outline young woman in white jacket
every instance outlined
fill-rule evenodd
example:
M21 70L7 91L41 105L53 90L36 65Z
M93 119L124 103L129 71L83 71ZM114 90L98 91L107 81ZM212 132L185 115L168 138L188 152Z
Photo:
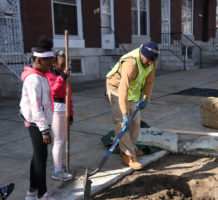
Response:
M30 187L26 194L25 200L55 200L47 194L46 178L46 165L48 152L47 145L51 143L52 139L50 133L50 127L52 122L53 110L53 105L52 101L50 88L45 75L49 70L54 61L52 49L53 45L52 41L48 38L42 37L39 41L38 47L33 53L33 57L34 61L33 65L25 66L21 77L23 81L22 97L20 104L20 114L24 119L25 125L28 129L33 147L33 154L30 166Z

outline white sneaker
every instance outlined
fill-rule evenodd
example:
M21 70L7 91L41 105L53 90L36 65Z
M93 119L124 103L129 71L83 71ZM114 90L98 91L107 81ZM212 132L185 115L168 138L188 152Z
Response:
M37 195L37 190L33 192L27 191L26 195L25 200L38 200Z
M46 192L41 198L38 198L38 200L57 200L53 198Z
M73 179L74 178L72 174L67 173L63 170L58 171L57 173L53 173L52 175L52 179L55 180L68 181Z

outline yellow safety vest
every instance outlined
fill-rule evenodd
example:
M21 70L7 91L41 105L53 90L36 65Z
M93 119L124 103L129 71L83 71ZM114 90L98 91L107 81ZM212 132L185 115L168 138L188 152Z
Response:
M119 68L121 63L124 59L129 58L131 57L136 59L137 63L138 71L139 72L136 78L136 79L133 80L128 90L128 101L132 101L131 100L137 103L140 100L142 93L146 80L146 78L149 74L154 68L154 63L149 66L145 68L142 63L141 61L140 50L139 48L136 49L122 56L118 62L116 64L106 76L106 78L109 78L114 75L113 74L117 72Z

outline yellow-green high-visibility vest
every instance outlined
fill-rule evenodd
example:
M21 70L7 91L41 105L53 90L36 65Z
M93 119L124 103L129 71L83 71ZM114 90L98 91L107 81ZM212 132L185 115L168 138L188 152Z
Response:
M131 100L137 103L140 100L142 93L146 80L146 78L149 74L154 68L154 63L153 63L149 66L145 68L142 63L141 61L140 50L139 48L136 49L122 56L120 59L112 69L108 73L105 78L109 78L114 75L113 74L117 72L119 68L121 63L124 59L129 58L131 57L136 59L137 63L138 71L139 72L136 78L136 79L133 80L128 90L128 101L132 101Z

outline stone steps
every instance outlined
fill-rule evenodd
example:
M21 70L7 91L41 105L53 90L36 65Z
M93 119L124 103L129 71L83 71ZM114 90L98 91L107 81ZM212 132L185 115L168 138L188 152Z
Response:
M20 76L23 70L24 65L26 65L28 63L29 59L27 56L21 53L13 52L15 53L1 54L0 57L0 62L2 61L10 70L11 71L17 75L18 76Z
M22 81L8 69L3 65L1 63L0 68L0 97L18 98L20 98L22 89Z
M188 37L193 40L196 44L201 47L202 50L201 65L202 68L209 67L213 67L217 65L218 63L218 49L216 43L214 45L212 40L206 43L199 41L194 41L194 40L195 39L190 36ZM182 70L184 69L184 65L182 60L178 59L172 52L166 50L162 50L159 59L158 69L173 70ZM186 64L185 69L190 70L192 70L200 68L200 49L196 46L191 41L184 37L183 36L182 40L184 44L188 47L192 49L191 57L188 60L187 56L185 62ZM123 44L123 45L126 49L128 52L140 46L140 44L145 42L147 41L138 39L132 41L132 44ZM125 54L125 52L121 46L120 44L120 50L121 54ZM159 48L162 49L164 48L164 45L160 44L159 43ZM177 53L182 55L182 53L180 49L179 48ZM148 40L149 42L149 37Z

